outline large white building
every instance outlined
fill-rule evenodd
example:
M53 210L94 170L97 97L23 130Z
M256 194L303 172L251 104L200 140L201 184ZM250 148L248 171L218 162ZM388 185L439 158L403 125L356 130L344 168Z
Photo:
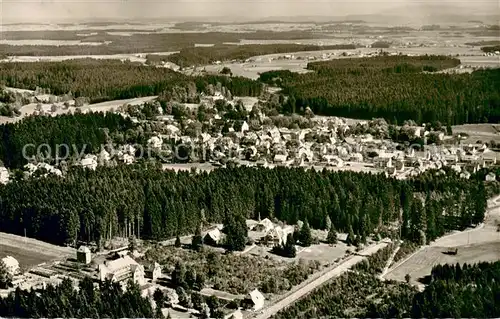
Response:
M14 257L10 256L5 256L7 257L2 258L2 262L4 263L6 267L8 272L12 275L15 275L19 270L19 263Z
M102 281L108 279L114 282L120 282L132 279L135 284L144 285L145 281L144 276L144 267L128 256L125 256L111 261L106 261L105 263L98 266L99 274L99 279Z

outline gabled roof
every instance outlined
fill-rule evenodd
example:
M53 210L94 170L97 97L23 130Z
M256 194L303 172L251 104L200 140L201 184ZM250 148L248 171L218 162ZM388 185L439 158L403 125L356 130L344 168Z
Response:
M105 264L105 266L110 272L114 272L124 268L127 267L134 265L139 265L138 263L129 256L126 256L110 261Z
M222 235L221 231L217 228L211 230L205 235L208 236L213 240L216 242L219 242L217 241L221 240Z
M80 246L80 249L79 247L78 252L87 253L91 253L90 249L86 246Z
M159 263L155 262L150 263L146 264L145 269L146 271L150 271L150 272L154 271L157 267L161 267Z
M270 219L266 218L262 220L258 223L258 225L262 225L263 226L267 229L271 229L275 226L274 225Z

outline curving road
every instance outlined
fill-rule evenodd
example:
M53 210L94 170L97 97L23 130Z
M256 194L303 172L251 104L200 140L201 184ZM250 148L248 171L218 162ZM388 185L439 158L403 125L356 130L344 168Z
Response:
M340 264L324 271L324 273L319 277L299 288L279 301L250 316L249 318L262 319L267 319L274 315L281 310L287 307L302 297L306 295L318 287L331 279L340 275L348 270L353 266L374 253L388 245L388 242L380 242L367 248L355 255L350 257Z

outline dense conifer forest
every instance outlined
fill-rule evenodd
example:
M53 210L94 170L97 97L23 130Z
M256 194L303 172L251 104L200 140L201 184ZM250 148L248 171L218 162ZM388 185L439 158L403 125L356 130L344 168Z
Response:
M109 113L92 113L89 114L60 115L56 117L35 116L29 117L17 122L0 125L0 135L2 139L0 143L0 158L6 167L18 168L27 163L27 158L23 157L23 148L31 143L33 147L26 147L24 155L31 157L37 154L37 148L43 144L48 144L52 152L48 154L48 148L40 148L41 151L47 152L46 156L54 159L57 155L61 158L65 157L67 152L70 157L77 152L90 153L98 153L101 149L101 145L113 142L116 135L120 134L124 136L124 142L138 142L137 135L130 131L135 127L129 118L125 118L120 115ZM58 144L68 145L68 150L60 146L58 154L56 154Z
M485 262L473 265L464 264L448 265L439 265L433 268L431 275L431 282L426 288L424 292L417 294L413 300L411 312L412 317L435 318L445 318L449 317L462 318L498 318L500 315L500 305L499 301L500 293L500 262L491 263Z
M129 282L125 293L119 284L108 281L100 283L98 289L94 288L93 280L86 278L80 282L78 291L73 289L72 281L66 278L56 287L50 285L43 289L38 290L22 290L18 288L6 298L0 298L0 317L9 318L77 318L155 318L149 299L141 297L141 292L138 285Z
M364 272L349 272L344 274L325 285L318 288L308 295L276 314L272 319L320 318L404 318L407 313L407 308L411 303L415 290L404 283L390 282L384 282L372 275ZM379 314L372 316L367 314L372 307L375 300L379 301L377 306L381 308ZM386 312L382 313L383 308Z
M495 45L493 46L489 46L481 47L481 50L486 53L493 53L497 51L500 51L500 45Z
M242 40L292 40L322 38L328 37L325 34L299 30L281 32L275 31L235 32L205 32L155 33L147 29L142 31L138 29L106 29L102 30L93 30L93 34L81 36L81 31L66 30L48 31L10 31L2 33L2 39L9 40L36 40L40 39L53 40L66 40L81 41L83 45L65 45L63 41L60 46L48 45L18 45L0 44L0 52L10 56L53 56L76 55L106 55L113 54L136 53L171 52L187 48L192 48L197 44L208 44L221 45L228 42L237 44ZM114 32L130 32L131 34L126 36L110 34ZM99 42L103 45L92 45Z
M410 119L419 123L438 121L451 125L456 124L484 122L496 123L500 121L500 69L475 71L471 74L454 74L436 73L436 71L457 66L461 62L457 59L440 56L422 56L418 57L398 56L383 56L372 58L335 59L330 61L309 63L307 68L316 72L299 74L288 71L273 71L262 73L259 78L264 82L278 85L283 88L283 93L291 96L284 108L286 112L303 112L308 105L315 114L340 116L369 119L382 117L394 124Z
M212 63L217 61L240 60L244 60L251 57L263 55L293 52L308 51L331 50L342 50L354 49L357 47L351 44L341 45L330 45L326 46L291 44L278 44L260 45L221 45L210 47L201 47L187 48L183 49L178 53L166 56L150 55L147 56L148 60L153 59L159 59L172 62L180 66L203 65Z
M120 99L157 95L173 87L192 82L196 83L197 88L202 88L210 84L214 85L218 82L231 91L233 95L244 96L258 96L262 91L262 84L256 81L239 77L214 76L190 77L165 68L159 68L144 66L139 63L125 62L114 60L77 59L62 62L16 63L0 63L0 82L7 86L33 90L37 87L49 89L51 93L58 95L70 93L75 97L88 97L91 103Z
M247 218L268 217L294 224L299 220L308 220L312 228L325 229L327 215L337 231L349 233L359 241L376 232L387 232L389 223L401 221L401 237L423 244L453 229L459 229L481 222L485 213L486 197L483 183L460 179L451 171L444 175L436 176L435 172L430 172L416 179L404 182L375 175L347 172L316 171L297 168L281 168L271 169L246 167L219 169L209 173L196 174L188 172L163 171L159 164L145 164L139 165L123 165L115 167L99 167L95 172L77 167L70 169L64 178L52 176L16 181L0 186L0 231L25 235L58 244L72 243L76 240L101 242L116 235L155 239L172 238L179 234L193 233L202 222L225 222L229 215Z
M309 295L274 316L275 319L298 318L344 317L375 318L492 318L500 316L500 306L498 299L500 292L500 262L490 263L446 265L438 265L432 269L430 281L423 292L418 292L406 284L389 281L382 281L364 272L360 273L347 273L328 284L319 288Z

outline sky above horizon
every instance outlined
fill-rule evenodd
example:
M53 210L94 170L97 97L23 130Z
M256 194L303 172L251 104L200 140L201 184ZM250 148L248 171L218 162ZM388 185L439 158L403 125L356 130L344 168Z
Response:
M442 1L421 0L312 0L196 0L109 0L105 1L89 0L0 0L0 23L16 23L39 22L50 23L75 20L110 19L182 18L219 17L239 17L251 19L256 19L277 16L340 16L354 14L370 14L390 11L395 8L399 8L398 14L403 14L407 6L407 15L429 14L429 12L419 12L419 7L424 11L428 11L428 5L434 5L451 4L455 7L469 8L471 10L490 12L488 8L498 9L498 1L486 0L470 2L446 0ZM446 12L452 14L455 12Z

